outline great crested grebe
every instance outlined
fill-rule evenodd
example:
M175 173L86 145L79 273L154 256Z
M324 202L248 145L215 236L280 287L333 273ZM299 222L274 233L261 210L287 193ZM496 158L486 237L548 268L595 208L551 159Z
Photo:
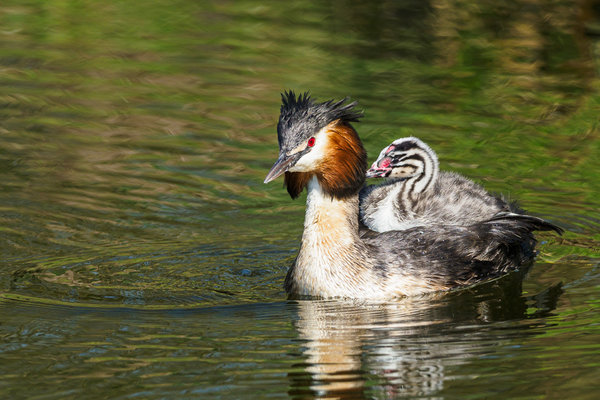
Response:
M366 186L360 193L360 212L361 220L368 228L378 232L393 230L404 230L412 227L441 224L458 225L469 225L490 219L500 213L521 213L515 206L508 204L501 199L488 193L483 187L457 173L440 171L437 155L427 144L415 137L399 138L382 150L378 158L367 172L367 178L377 177L388 178L383 184Z
M365 181L366 153L356 132L349 123L358 121L362 114L354 109L355 103L345 104L346 100L314 103L306 93L297 97L292 91L284 93L278 125L279 157L265 178L265 184L285 173L284 182L291 197L296 199L304 188L308 189L304 229L299 252L285 279L285 288L290 296L338 297L364 299L384 299L450 289L471 284L501 275L532 259L535 241L532 234L533 230L555 230L560 233L560 228L538 218L521 215L499 216L468 226L446 225L421 226L400 231L376 232L372 231L360 232L359 215L359 193Z

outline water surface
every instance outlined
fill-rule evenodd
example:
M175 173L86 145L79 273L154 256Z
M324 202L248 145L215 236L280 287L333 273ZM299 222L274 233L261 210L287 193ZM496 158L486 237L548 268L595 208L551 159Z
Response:
M483 2L407 1L399 3L295 2L291 5L259 2L157 1L141 6L135 2L7 1L0 5L0 394L2 398L55 399L84 398L528 398L597 398L600 330L600 184L600 36L598 2ZM567 230L561 238L551 233L538 234L540 254L527 275L515 274L468 290L382 304L307 300L287 302L281 283L296 254L302 229L304 197L292 202L279 182L261 184L277 155L275 127L283 89L309 90L320 100L352 96L366 112L357 128L372 159L384 145L401 136L416 135L436 149L443 169L460 172Z

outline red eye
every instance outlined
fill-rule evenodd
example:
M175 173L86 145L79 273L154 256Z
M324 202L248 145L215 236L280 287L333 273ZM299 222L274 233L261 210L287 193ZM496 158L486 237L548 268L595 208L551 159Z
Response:
M316 138L312 137L308 140L307 145L309 147L313 147L315 143L315 139Z

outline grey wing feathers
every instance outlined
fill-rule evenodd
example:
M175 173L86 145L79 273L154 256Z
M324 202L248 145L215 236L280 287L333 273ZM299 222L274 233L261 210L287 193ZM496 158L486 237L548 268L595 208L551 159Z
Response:
M439 226L417 227L402 231L394 231L379 233L371 231L364 231L362 237L366 244L379 248L377 252L382 269L398 268L405 269L411 273L428 275L440 284L452 285L465 285L499 276L533 260L535 241L532 231L537 230L553 230L561 234L562 229L537 217L511 213L500 213L488 220L468 226Z

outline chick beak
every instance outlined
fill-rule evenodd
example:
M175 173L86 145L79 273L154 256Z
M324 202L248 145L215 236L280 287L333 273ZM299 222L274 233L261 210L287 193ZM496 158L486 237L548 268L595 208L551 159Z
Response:
M380 178L387 177L393 169L389 167L390 163L390 159L387 157L383 159L375 161L372 165L370 169L366 173L366 178Z
M297 162L301 155L300 153L296 153L292 155L281 154L267 175L264 181L265 184L272 181L284 173L290 168Z
M386 177L391 170L392 169L383 169L371 167L366 173L366 178L377 178Z

